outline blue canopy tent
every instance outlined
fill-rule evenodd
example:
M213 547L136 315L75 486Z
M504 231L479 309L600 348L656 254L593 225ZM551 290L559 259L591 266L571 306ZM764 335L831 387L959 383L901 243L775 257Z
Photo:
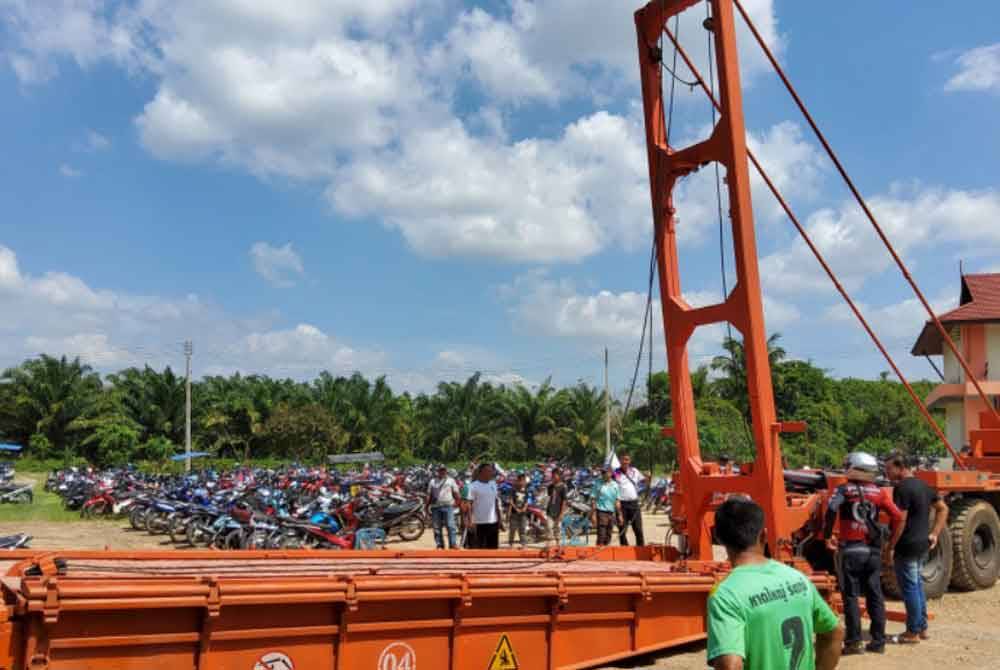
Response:
M0 444L0 451L13 452L19 452L24 448L20 445L12 444Z
M208 452L193 452L190 454L179 454L171 457L171 460L176 462L185 461L189 457L193 459L198 458L209 456L212 455Z

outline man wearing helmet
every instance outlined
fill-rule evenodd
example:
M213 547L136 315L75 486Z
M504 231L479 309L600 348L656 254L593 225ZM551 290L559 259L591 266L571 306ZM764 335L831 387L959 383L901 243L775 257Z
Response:
M885 512L891 518L892 532L888 549L890 557L903 531L905 516L895 505L890 494L874 483L879 469L876 457L862 452L855 452L847 455L844 465L848 482L838 487L830 500L825 521L825 534L829 548L837 552L840 587L844 602L846 633L844 654L857 654L865 652L884 653L886 621L884 599L881 588L882 553L883 533L878 521L880 513ZM862 646L859 599L864 594L868 613L871 620L871 640L867 646Z

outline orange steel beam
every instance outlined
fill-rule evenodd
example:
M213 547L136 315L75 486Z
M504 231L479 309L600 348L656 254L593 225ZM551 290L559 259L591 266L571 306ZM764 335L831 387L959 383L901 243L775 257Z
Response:
M661 84L662 53L657 44L670 18L697 3L693 0L654 0L635 13L643 97L657 262L671 388L673 425L670 431L677 443L679 467L677 522L693 557L706 560L712 557L710 522L715 492L748 493L764 507L770 548L776 557L791 559L790 537L793 529L785 512L787 504L779 442L780 425L777 420L769 363L752 209L745 129L732 0L711 0L712 18L707 27L714 31L721 98L721 115L708 140L678 150L668 145L664 117L664 103ZM697 326L729 321L743 335L756 458L752 468L738 476L718 473L718 467L704 462L700 451L687 351L688 342ZM726 172L737 282L723 303L696 311L684 301L680 277L673 190L678 180L714 161L724 165Z

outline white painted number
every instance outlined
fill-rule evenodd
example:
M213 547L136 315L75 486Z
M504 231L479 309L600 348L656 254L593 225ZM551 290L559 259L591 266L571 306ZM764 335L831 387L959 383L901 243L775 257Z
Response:
M386 647L382 652L378 660L377 670L417 670L416 661L416 654L408 644L400 642L394 642Z

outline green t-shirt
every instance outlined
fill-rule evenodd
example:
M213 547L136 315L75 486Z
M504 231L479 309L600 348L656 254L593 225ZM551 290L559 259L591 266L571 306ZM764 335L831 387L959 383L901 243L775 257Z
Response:
M592 492L592 496L598 511L614 513L616 510L616 503L620 496L620 489L618 485L613 479L607 482L600 481L595 484Z
M798 570L774 561L742 566L735 569L713 589L708 601L708 661L724 655L736 655L744 658L745 670L815 670L814 635L829 633L837 627L839 620L810 581Z

